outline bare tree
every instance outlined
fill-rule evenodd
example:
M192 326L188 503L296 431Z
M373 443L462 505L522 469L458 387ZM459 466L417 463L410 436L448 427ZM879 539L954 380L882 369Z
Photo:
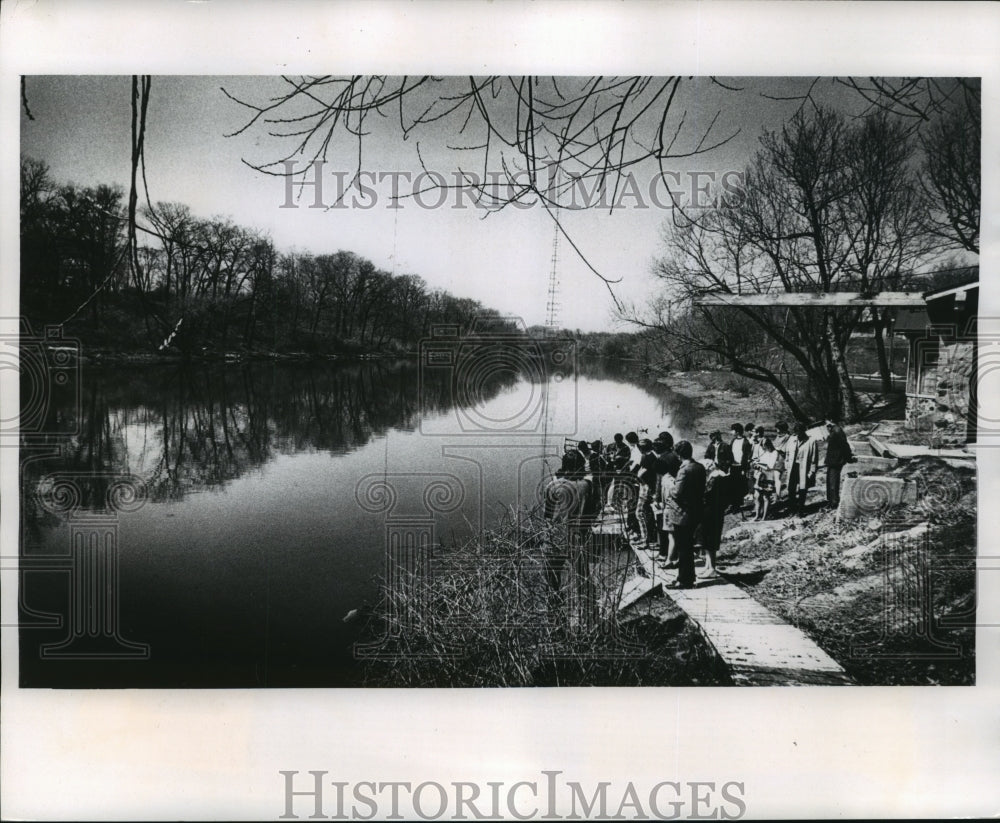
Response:
M926 231L950 248L958 248L978 254L981 198L981 79L973 77L951 78L871 78L838 80L852 88L868 102L869 110L887 112L903 121L909 130L917 134L924 153L921 182L926 195L924 225Z
M21 252L22 302L28 315L43 315L67 322L86 312L93 324L98 325L104 320L105 296L121 287L124 258L127 251L123 235L122 192L118 187L103 185L83 188L72 184L54 185L45 164L26 157L21 159Z
M915 265L930 253L934 245L925 229L926 201L920 197L921 190L910 170L915 154L915 144L904 123L883 111L876 111L855 123L846 157L854 189L841 203L839 221L847 233L849 278L862 293L906 288ZM870 313L883 394L892 391L892 378L885 345L885 333L890 327L890 309L871 307Z
M250 112L247 121L234 135L253 129L266 131L280 147L273 158L243 162L266 174L305 177L313 162L350 156L356 182L370 144L413 139L422 165L426 154L447 152L457 172L452 180L428 173L423 188L461 188L474 192L480 204L497 211L513 204L540 203L558 224L558 209L569 207L564 195L585 189L590 196L582 206L574 199L571 207L615 207L631 170L649 162L663 171L666 161L710 152L736 136L718 132L717 123L726 99L712 118L689 118L684 106L685 90L693 87L690 77L465 77L309 76L280 78L285 87L268 100L252 100L222 91ZM979 178L971 163L978 160L980 89L976 78L869 78L814 78L800 94L771 99L800 102L800 111L815 111L825 90L837 86L849 87L862 102L862 120L876 113L891 115L903 130L918 134L929 156L926 178L943 215L932 225L965 248L978 248L978 194L969 183ZM958 157L945 163L935 148L945 137L935 122L961 111L968 129ZM617 282L597 272L563 229L562 234L588 267L608 284ZM743 93L742 89L714 78L708 80L726 94Z
M929 234L943 240L948 245L979 254L981 188L980 158L981 144L981 126L978 109L959 108L950 113L942 114L921 136L925 157L921 179L927 198L925 226Z
M393 140L415 139L417 155L427 175L412 196L433 188L460 188L470 192L487 209L500 210L514 204L541 203L589 269L608 285L616 281L604 276L589 263L558 221L557 210L566 206L565 195L586 187L594 202L614 207L629 170L649 161L662 169L665 161L709 152L729 141L735 134L716 134L717 113L706 125L691 126L676 102L684 77L451 77L281 77L285 89L264 103L224 94L250 111L249 120L232 135L262 127L283 146L274 159L244 163L264 173L283 176L306 176L315 162L351 152L355 183L364 168L365 139L377 127L393 130ZM428 140L434 152L447 151L456 170L450 180L426 167L420 139Z
M250 113L240 132L263 129L279 148L268 158L246 164L271 175L304 174L310 161L326 159L347 144L356 176L364 169L363 157L377 126L391 130L387 139L414 140L420 162L444 152L458 171L452 182L427 175L427 187L459 187L473 191L488 209L539 202L559 225L558 209L567 207L564 195L583 184L600 196L583 205L615 207L630 172L646 162L663 170L666 161L711 152L735 136L716 129L719 116L688 118L683 105L689 77L323 77L281 78L282 88L268 101L242 99L222 90ZM713 218L698 218L687 229L704 234L704 247L733 263L726 289L832 290L854 279L862 289L898 284L905 262L919 256L910 236L915 198L908 214L899 206L910 196L905 186L893 187L900 168L916 165L911 152L892 150L916 141L925 154L924 228L948 245L978 252L979 200L980 88L977 79L903 78L813 79L799 99L802 118L820 118L814 92L829 83L849 86L869 107L858 122L869 124L870 135L839 122L830 133L797 125L803 139L771 163L784 178L747 185L745 209L732 201ZM143 267L166 265L166 306L173 295L184 307L189 287L200 294L207 286L223 298L223 329L228 329L237 303L247 298L251 315L258 309L249 263L210 262L215 241L202 221L193 221L196 235L173 248L185 270L179 283L171 254L157 254L139 243L139 192L145 191L145 134L152 78L135 75L131 85L132 140L124 254L150 335L159 339L175 327L174 317L153 294L158 279ZM841 314L803 319L822 350L813 360L824 361L838 373L839 404L849 412L854 407L842 351L859 317ZM316 308L302 306L306 274L294 259L279 261L279 299L287 301L297 330L300 317ZM380 273L372 272L354 283L337 306L399 299L398 289L386 287ZM450 296L423 293L413 310L423 324L431 318L462 316L466 310ZM335 324L360 322L363 336L373 339L379 312L372 309L360 316L338 316ZM732 85L711 79L724 96L741 92ZM257 240L237 237L243 258ZM872 312L878 343L884 314ZM786 311L778 328L799 322ZM598 273L581 253L581 259L610 286L614 281ZM23 79L22 107L31 118ZM702 269L718 262L700 259Z
M247 123L235 135L261 124L271 136L284 140L289 150L273 160L247 164L262 172L281 175L304 173L304 166L290 173L284 162L326 160L342 134L353 142L356 174L363 168L364 138L378 121L391 118L401 139L429 137L458 152L471 152L472 164L460 163L465 179L454 185L474 188L492 208L501 208L512 203L539 200L555 208L562 205L555 195L583 178L603 189L619 186L624 171L648 160L660 161L708 152L732 138L713 136L715 118L691 140L685 127L684 112L674 112L673 104L683 79L679 77L452 77L281 77L286 89L264 104L243 100L222 89L228 97L253 112ZM499 180L491 171L491 162L504 171ZM551 188L558 171L563 176Z
M956 108L978 113L981 105L981 82L979 78L971 77L948 78L930 77L887 78L882 77L861 78L835 78L833 82L854 89L869 106L862 116L877 111L882 111L909 122L911 128L918 129Z
M781 131L764 135L759 153L745 173L743 191L700 215L675 213L675 222L668 230L668 254L654 270L675 299L688 300L706 292L765 294L772 292L823 293L845 290L876 292L890 285L896 288L924 251L912 201L915 184L907 166L911 153L907 135L882 113L854 123L835 111L818 107L813 113L801 109ZM855 420L861 412L845 359L851 336L863 317L860 309L760 307L736 302L725 309L696 307L693 320L668 327L653 319L667 334L680 335L723 357L735 372L773 385L797 417L805 417L804 410L794 398L785 364L786 357L805 378L821 414ZM748 336L744 320L759 334Z

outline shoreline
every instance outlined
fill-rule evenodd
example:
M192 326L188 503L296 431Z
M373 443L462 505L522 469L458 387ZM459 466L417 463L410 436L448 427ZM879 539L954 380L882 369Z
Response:
M761 383L756 385L751 381L746 389L729 387L734 380L731 372L721 371L700 370L688 372L670 372L655 378L657 382L696 405L696 427L698 436L703 438L707 447L709 433L716 430L722 432L724 437L730 432L730 426L736 422L743 424L752 421L769 429L773 428L776 421L783 419L791 425L792 419L789 414L776 414L776 409L782 408L775 400L773 391ZM717 385L706 385L714 380ZM695 454L699 453L696 443Z
M853 522L841 522L826 501L822 447L819 470L802 516L792 516L782 504L759 524L738 514L726 515L718 560L721 573L786 622L798 627L846 670L858 685L970 685L975 683L975 632L965 617L976 597L976 464L952 465L932 455L899 460L893 474L922 482L930 490L916 505ZM654 380L695 405L696 455L705 447L710 431L719 430L727 440L732 423L752 421L769 429L779 420L793 420L767 386L738 386L729 372L701 370L654 375ZM926 591L928 599L887 617L889 592L903 598L907 576L926 565L928 557L947 558L942 569L933 569L935 589ZM878 424L874 421L844 426L859 454L866 430ZM949 506L934 505L942 490L949 491ZM902 515L906 525L893 522Z
M92 365L171 365L260 363L265 362L292 363L347 362L382 360L416 359L417 352L362 352L340 353L272 352L213 352L190 356L175 354L144 352L117 352L97 350L92 352L79 354L79 362Z

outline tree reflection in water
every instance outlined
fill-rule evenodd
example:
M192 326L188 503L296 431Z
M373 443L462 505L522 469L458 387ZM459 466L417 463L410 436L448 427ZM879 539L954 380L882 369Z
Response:
M423 380L418 397L418 372L415 363L379 361L347 364L251 364L182 369L166 366L84 370L79 405L57 397L49 411L54 430L73 434L26 434L21 441L21 682L24 687L353 685L352 645L357 628L341 623L347 608L360 604L378 572L378 523L368 522L333 477L349 483L344 473L301 478L314 487L309 501L274 497L266 515L249 515L227 487L287 455L329 454L340 459L391 431L415 431L421 414L445 414L452 408L453 387L445 380ZM75 585L119 580L109 606L83 602L83 610L122 619L121 640L135 639L153 650L150 660L43 660L43 649L63 643L72 620ZM127 514L116 505L123 478L134 479L147 505L137 514ZM208 522L191 494L211 489L227 492L211 500ZM515 375L501 375L488 386L487 399L518 382ZM78 543L87 523L97 524L101 545ZM265 494L282 495L280 485L268 484ZM91 567L114 577L88 577ZM98 640L114 646L101 625ZM349 540L365 544L356 553Z
M153 649L149 662L47 662L39 658L41 646L62 641L66 628L23 628L45 614L67 615L67 578L45 571L32 572L22 589L21 680L23 686L253 686L354 685L352 649L360 623L343 623L344 614L370 601L384 566L385 522L359 508L352 492L357 479L374 471L452 474L467 486L465 508L437 524L441 541L460 541L463 524L518 499L522 479L534 490L543 450L537 437L502 448L443 455L441 445L458 441L422 434L422 423L430 416L452 420L456 392L448 374L421 379L416 363L376 361L346 364L259 363L179 368L164 366L84 370L79 408L70 403L55 404L50 412L66 435L31 435L24 440L22 458L22 560L67 557L75 526L60 509L58 477L72 479L75 512L116 520L120 533L122 637ZM662 386L639 387L612 366L579 364L581 424L586 429L662 419L684 406ZM525 395L519 381L540 376L503 371L477 385L479 402L502 402ZM107 499L124 476L138 479L147 502L140 512L117 516ZM561 448L562 435L552 438L549 449ZM610 436L611 431L582 432L590 436Z
M393 428L409 432L418 426L420 412L445 413L453 407L451 384L440 376L425 377L418 398L418 374L413 362L375 362L331 366L258 364L197 369L161 367L127 368L86 373L82 384L78 435L32 438L35 446L61 447L60 457L27 463L22 481L28 517L40 514L29 505L41 476L68 471L80 478L92 473L94 482L80 482L83 509L101 506L109 477L128 473L143 478L151 501L179 500L190 492L227 483L263 465L277 455L308 451L351 452ZM516 383L517 377L505 373L490 383L486 400Z

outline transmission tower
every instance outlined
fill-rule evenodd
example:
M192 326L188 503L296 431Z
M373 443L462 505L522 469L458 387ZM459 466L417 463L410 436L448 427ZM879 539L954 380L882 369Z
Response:
M547 335L554 335L558 330L558 305L557 301L558 287L558 261L559 229L557 224L554 228L554 234L552 247L551 266L548 290L548 298L546 306L546 322L545 327Z

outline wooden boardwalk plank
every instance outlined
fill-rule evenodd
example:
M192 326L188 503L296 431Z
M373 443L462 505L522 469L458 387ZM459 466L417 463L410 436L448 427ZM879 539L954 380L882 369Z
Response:
M746 591L722 578L701 581L694 589L667 589L665 594L694 621L728 667L735 684L742 685L846 685L852 682L842 667L800 630L789 624L758 602ZM638 561L646 585L633 580L626 586L632 602L653 589L676 580L676 571L664 569L657 561L654 553L632 544L632 550ZM607 535L617 526L621 534L621 522L607 518L595 527L595 532Z
M618 606L618 612L633 604L646 595L662 587L662 581L653 580L646 576L642 575L637 575L625 583Z

